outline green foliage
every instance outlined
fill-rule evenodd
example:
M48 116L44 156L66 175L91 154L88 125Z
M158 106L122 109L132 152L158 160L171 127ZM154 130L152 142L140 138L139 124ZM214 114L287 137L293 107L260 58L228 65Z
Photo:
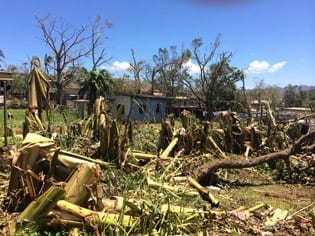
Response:
M297 140L301 135L301 131L299 125L300 124L294 123L293 123L288 126L287 135L293 140Z
M89 101L89 109L88 113L92 115L92 111L93 105L98 97L102 96L106 98L106 95L112 91L113 87L113 81L109 72L104 69L100 71L95 70L90 72L88 77L83 80L81 88L79 92L79 95L82 99L85 95Z
M158 140L157 138L159 135L160 124L142 124L134 123L134 126L133 131L134 129L133 138L133 142L130 147L134 150L140 150L145 153L158 153Z
M303 107L307 107L311 108L314 113L315 105L315 89L307 91L305 93L305 98L302 102Z
M29 74L24 73L22 74L16 74L14 79L11 83L10 81L12 87L11 88L11 92L22 93L26 93L27 89L27 81L29 77Z
M285 91L283 97L283 101L285 106L288 107L308 107L313 109L314 108L315 100L314 89L312 90L303 90L303 88L299 86L295 85L288 85L285 89Z
M20 136L9 136L7 139L9 147L10 146L11 146L15 145L20 146L21 142L22 144L23 138ZM0 145L1 147L5 145L4 138L1 138L0 143ZM3 133L3 127L0 127L0 131L2 135Z
M193 42L193 56L197 61L199 69L199 77L194 78L190 77L184 81L188 87L197 98L199 102L207 112L208 118L213 118L213 112L227 107L226 104L235 100L235 83L245 78L243 72L236 68L231 66L230 63L232 57L232 53L228 52L219 53L218 50L220 43L220 34L211 46L210 52L207 54L201 55L200 50L203 45L203 41L200 39L195 39ZM224 101L224 104L220 101Z
M173 235L196 234L200 231L211 233L213 225L212 216L198 213L188 215L182 212L173 212L171 206L177 206L179 210L189 207L198 210L202 210L207 213L211 210L210 206L199 197L194 197L190 198L181 196L175 191L167 190L161 187L157 189L150 186L146 181L147 175L150 171L150 177L163 185L164 178L160 177L166 172L167 166L158 160L153 160L149 162L146 162L146 166L130 166L133 170L128 172L129 169L123 169L109 168L103 170L103 175L104 197L117 196L122 196L126 199L136 199L141 207L141 210L137 214L139 221L129 229L123 228L118 222L117 226L98 226L94 229L79 232L87 235L95 233L95 229L101 235L128 235L132 234L165 235ZM136 124L134 128L134 142L131 146L131 149L136 149L150 153L158 153L157 146L160 124ZM237 204L234 199L242 199L242 204L246 204L246 206L252 206L261 201L262 193L256 190L265 186L249 186L237 191L229 189L232 195L231 197L222 197L223 209L227 209L232 205L235 209ZM75 109L64 109L61 107L57 107L50 114L51 122L58 127L69 124L77 118ZM63 231L57 232L53 229L45 229L45 231L35 228L29 228L22 232L18 232L17 235L66 235ZM68 130L67 134L59 138L64 144L66 149L73 148L78 144L78 137ZM201 129L201 124L196 122L195 117L191 117L190 123L191 128L186 130L192 132L193 136L197 136L194 130ZM177 169L168 170L174 174L175 170L182 169L182 162L187 161L192 165L192 157L184 158L178 160L173 167ZM274 206L286 208L290 206L286 204L279 205L279 200L271 197L270 196L265 202ZM279 162L275 169L279 171L279 178L283 176L284 162ZM266 142L266 146L262 146L266 153L271 152L272 148L268 146L270 142ZM231 231L234 236L240 234L239 228L235 226ZM127 202L125 204L119 216L123 216L127 207ZM168 206L166 211L162 212L161 209L164 205ZM270 166L264 166L262 169L270 171ZM246 178L241 174L237 174L236 178ZM257 177L257 169L251 171ZM22 117L22 113L16 116ZM223 122L221 128L225 128ZM179 188L184 185L178 185ZM88 148L92 148L91 144Z
M65 109L61 107L56 107L47 114L44 110L43 117L43 123L46 128L49 123L52 132L56 132L61 135L60 138L62 148L72 147L76 141L70 131L64 137L61 133L67 131L68 126L70 127L72 122L78 121L78 117L77 110L73 108L69 108ZM23 141L22 134L23 126L25 118L26 109L13 109L9 108L8 111L14 117L7 120L9 133L8 140L8 144L11 145L19 144ZM3 135L4 131L3 130L3 122L0 126L0 135ZM3 113L4 112L0 112L0 120L2 121L4 120ZM2 139L0 143L4 141Z
M173 97L178 95L183 90L184 86L183 80L188 76L184 67L184 63L188 61L191 56L191 52L187 49L178 54L176 46L171 46L169 50L165 48L159 48L158 53L153 56L153 62L156 64L152 70L152 80L151 82L153 87L158 89L167 96Z
M71 122L76 121L80 118L79 117L78 112L76 108L65 108L61 106L58 106L54 108L47 114L48 116L44 117L44 122L47 122L49 116L50 124L51 125L57 127L59 127L63 125L70 125Z
M270 104L271 108L275 110L275 109L280 107L282 102L282 95L280 92L279 87L275 86L269 86L265 84L264 80L262 80L257 83L254 89L250 90L247 91L248 96L251 101L255 101L253 100L260 101L265 100L270 102Z
M108 169L104 171L104 185L107 186L106 190L104 194L108 197L115 195L123 196L129 199L135 199L141 207L141 211L138 216L139 220L137 224L131 229L123 229L119 227L106 227L102 232L103 235L127 235L132 232L134 234L146 234L151 235L155 234L160 235L178 235L194 233L203 226L204 222L200 215L192 213L190 217L180 212L174 212L169 209L164 213L161 213L161 206L167 204L171 209L171 205L179 206L179 210L189 206L199 209L205 204L199 199L201 198L190 199L177 195L164 189L154 189L147 185L146 180L146 176L142 170L136 171L126 174L124 171L116 169ZM186 203L189 200L189 204Z
M34 236L64 236L69 235L69 232L62 230L58 228L54 229L46 229L42 228L38 225L33 225L31 226L26 228L22 230L20 230L14 233L13 236L23 236L27 235Z

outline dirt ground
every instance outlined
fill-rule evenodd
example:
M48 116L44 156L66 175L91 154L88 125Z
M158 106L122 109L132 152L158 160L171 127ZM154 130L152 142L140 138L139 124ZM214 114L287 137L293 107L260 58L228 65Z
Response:
M220 206L214 210L226 213L217 215L214 219L210 219L206 224L208 229L211 224L211 229L210 233L204 232L204 235L315 235L315 230L311 220L311 212L315 210L315 186L314 182L289 184L284 181L278 180L269 172L251 168L249 169L235 170L227 172L222 171L221 175L229 179L230 183L219 184L217 189L213 190L220 202ZM7 232L8 222L12 219L17 216L17 213L11 213L6 211L2 203L6 200L6 196L9 182L10 168L10 161L4 153L3 149L0 158L0 201L2 205L0 209L0 233ZM286 213L284 218L279 217L275 222L270 223L275 211L282 213Z
M239 181L225 188L224 193L220 194L222 207L230 213L216 220L217 223L214 231L219 235L230 235L234 233L237 235L315 235L314 227L312 224L310 214L315 208L315 184L299 184L301 183L290 184L279 181L273 181L271 176L266 176L258 175L255 170L243 170L237 171L244 181ZM285 218L276 222L275 224L269 225L268 221L272 216L276 209L281 212L288 212ZM244 217L244 212L252 207L258 206L260 204L265 204L263 207L255 211L248 217ZM234 228L235 232L230 231Z

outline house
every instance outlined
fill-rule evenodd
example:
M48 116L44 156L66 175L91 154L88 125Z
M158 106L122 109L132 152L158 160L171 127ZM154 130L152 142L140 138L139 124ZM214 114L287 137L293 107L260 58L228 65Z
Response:
M251 101L251 113L255 121L256 120L263 120L267 119L267 116L266 105L270 104L270 101L266 100L255 100Z
M312 114L312 112L311 108L297 107L285 107L287 108L282 108L278 113L279 119L282 121L298 120L303 118L304 117L308 116Z
M179 117L181 113L183 110L187 110L189 111L197 117L197 118L202 119L204 118L204 115L202 110L198 104L196 99L194 98L183 96L178 96L173 99L172 100L172 113L174 113L175 117Z
M122 121L126 121L129 119L134 121L155 122L160 122L166 117L169 98L159 95L159 96L143 94L116 93L114 95L109 97L108 99L110 102L111 109L109 110L114 114L119 115Z

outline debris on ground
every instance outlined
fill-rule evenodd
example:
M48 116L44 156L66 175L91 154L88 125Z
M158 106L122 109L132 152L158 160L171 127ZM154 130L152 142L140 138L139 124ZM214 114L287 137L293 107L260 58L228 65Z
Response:
M68 232L76 230L100 234L159 234L164 235L187 234L252 235L271 235L276 234L305 235L314 233L314 209L315 195L314 190L315 156L313 150L315 133L312 129L306 134L294 140L287 138L284 128L277 128L276 120L270 118L274 132L253 122L249 126L243 125L235 113L231 112L216 118L213 123L196 121L189 112L183 112L180 125L170 121L162 122L157 153L151 153L133 150L128 138L132 123L121 124L105 112L104 97L96 100L95 113L84 122L71 127L79 127L82 146L81 154L65 150L58 145L58 135L52 138L39 133L27 132L20 148L12 147L2 151L1 159L2 205L0 227L3 234L8 235L34 226ZM304 191L291 200L297 201L294 209L277 206L280 201L263 200L271 196L282 195L280 181L291 184L290 191L294 191L296 184L301 185ZM256 192L256 198L247 201L245 196L240 193L231 195L233 189L248 185L254 187L274 185L279 184L279 192ZM95 141L95 147L91 148L91 140ZM82 147L88 147L89 151Z

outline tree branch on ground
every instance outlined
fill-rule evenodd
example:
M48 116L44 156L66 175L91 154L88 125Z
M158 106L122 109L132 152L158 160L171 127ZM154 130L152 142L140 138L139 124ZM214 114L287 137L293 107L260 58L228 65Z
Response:
M307 145L315 139L315 131L306 134L300 138L288 148L277 152L271 153L258 157L247 160L242 159L234 160L227 159L223 160L214 161L203 165L199 168L194 168L192 175L196 178L198 182L204 184L209 182L213 174L219 169L237 169L253 167L271 161L283 160L286 162L289 173L289 175L291 170L289 160L290 155L296 154L301 150L304 145Z

